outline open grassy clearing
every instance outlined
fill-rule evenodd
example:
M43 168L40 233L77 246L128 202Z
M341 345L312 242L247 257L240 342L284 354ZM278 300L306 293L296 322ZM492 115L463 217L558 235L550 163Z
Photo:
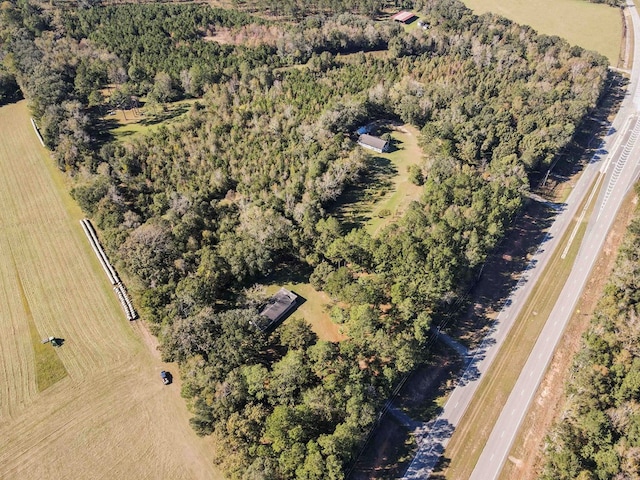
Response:
M607 57L611 65L617 66L620 55L622 36L622 17L619 9L602 4L595 4L582 0L538 0L534 2L525 0L463 0L463 2L477 14L492 12L503 16L521 24L529 25L540 33L562 37L571 43L601 53Z
M419 131L411 125L402 125L392 128L391 133L393 139L391 152L379 154L372 152L373 158L371 168L363 176L363 181L359 185L349 188L341 197L335 211L342 222L351 227L364 226L371 235L376 235L387 225L396 220L406 211L411 201L418 200L422 191L422 187L415 185L409 181L408 166L420 163L422 155L421 149L418 145Z
M154 105L152 106L144 105L137 109L123 110L119 109L113 110L111 114L105 115L102 119L106 127L115 138L121 140L139 134L144 134L149 132L163 124L165 125L176 121L185 115L197 99L188 99L162 105Z
M34 354L36 381L37 387L39 392L45 390L66 376L67 372L58 355L56 350L49 344L43 343L41 337L39 337L37 328L27 300L21 280L18 275L16 280L20 297L23 305L25 319L28 323L32 346Z
M127 322L109 283L77 222L83 216L64 189L64 182L36 138L30 124L25 102L0 107L0 205L0 300L3 306L0 322L0 406L0 479L63 478L84 479L107 478L222 478L210 461L210 441L198 438L188 424L189 415L179 393L180 381L169 387L163 386L158 373L163 367L178 374L176 367L162 364L150 337L142 325ZM37 342L48 335L64 338L64 345L57 349ZM62 377L47 373L45 367L59 362L68 374ZM48 353L35 351L37 346L48 348ZM38 374L47 382L39 385Z
M444 462L448 464L443 473L447 478L456 479L469 478L496 421L550 313L553 308L570 272L586 229L586 223L583 221L565 259L561 259L563 248L558 248L549 262L526 304L515 322L507 339L479 387L476 394L455 431L444 453ZM573 228L569 228L560 245L565 245Z
M368 173L363 185L355 188L345 194L337 211L342 220L353 226L363 221L368 233L374 235L387 225L401 216L411 201L419 199L422 189L409 181L408 167L421 161L421 151L418 145L419 132L414 126L404 125L396 128L392 131L395 147L391 153L376 154L373 163L372 173ZM328 311L332 302L326 293L315 290L301 275L289 272L277 272L268 279L266 293L271 295L283 286L304 298L304 301L290 317L303 317L321 340L340 341L346 337L340 332L340 326L332 321ZM390 215L381 215L386 210Z
M313 331L317 334L319 339L335 342L340 341L346 338L340 331L340 326L332 321L328 310L333 302L327 293L316 291L312 285L301 280L287 280L277 275L270 282L266 289L266 293L269 295L276 293L281 286L302 297L304 301L283 323L288 322L291 318L298 317L302 317L310 324ZM287 283L279 283L279 280L286 282Z

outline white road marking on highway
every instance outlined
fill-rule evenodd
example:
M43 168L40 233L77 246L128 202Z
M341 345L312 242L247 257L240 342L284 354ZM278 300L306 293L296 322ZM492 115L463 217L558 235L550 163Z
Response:
M625 148L624 154L634 161L632 174L621 159L611 157L611 163L615 163L615 169L610 174L611 178L600 202L600 209L594 208L584 240L575 262L585 266L586 273L591 272L597 254L601 249L608 231L622 200L622 195L629 185L637 180L640 169L640 157L634 149L638 148L634 138L629 137L627 143L630 149ZM496 423L470 478L474 480L494 480L498 478L504 464L517 431L535 394L535 389L533 389L526 403L513 391L505 406L516 406L521 414L520 418L506 417L506 409ZM614 145L620 137L623 141L631 125L629 110L633 109L636 122L634 129L640 139L640 122L637 117L640 106L640 88L638 87L640 75L640 48L634 51L633 72L626 98L614 121L614 125L618 119L623 123L623 114L626 118L626 130L613 126L611 132L617 130L618 137L613 140ZM573 302L570 314L588 277L582 271L577 269L571 273L560 297L566 303ZM537 386L544 373L554 349L547 349L540 341L539 346L545 350L544 361L535 360L535 354L526 362L532 364L524 367L537 372L539 376ZM636 40L640 39L640 21L636 7L631 0L624 3L631 13L633 28L633 36ZM557 317L561 325L565 325L569 315L556 313L554 307L553 319ZM553 332L541 333L542 337L556 336L558 342L561 334L560 328ZM594 182L599 174L595 166L589 179L589 183ZM496 438L503 431L507 432L506 440L500 441L491 438L495 434ZM588 192L588 188L581 188L582 199ZM619 178L626 188L616 185ZM612 201L604 207L610 197ZM605 171L608 165L600 167Z
M566 246L561 256L561 259L565 259L568 254L569 250L582 223L592 200L598 190L600 183L604 177L604 174L600 174L588 198L580 215L570 236Z
M603 164L600 169L601 173L606 173L607 170L615 153L619 146L622 140L623 136L619 135L610 151L607 156L607 160ZM626 131L633 117L631 116L627 118L627 119L621 131Z

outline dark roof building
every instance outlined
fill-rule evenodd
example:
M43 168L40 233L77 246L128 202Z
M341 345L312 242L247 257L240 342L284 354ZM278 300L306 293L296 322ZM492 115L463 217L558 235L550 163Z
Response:
M292 292L282 287L269 301L267 305L260 311L260 316L265 317L263 322L258 326L261 330L265 330L284 319L290 311L295 308L298 296Z
M388 151L389 142L381 138L372 135L366 134L361 134L357 143L361 146L375 151L381 153Z
M401 11L391 17L392 20L397 21L403 23L407 23L411 20L415 18L416 16L414 13L406 11Z

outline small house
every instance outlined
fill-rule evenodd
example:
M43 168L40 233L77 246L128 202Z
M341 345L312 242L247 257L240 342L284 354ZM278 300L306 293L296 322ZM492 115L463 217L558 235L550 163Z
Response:
M375 151L379 153L387 152L389 148L389 142L379 137L367 134L363 134L359 136L358 144L363 147Z
M277 324L283 320L295 308L298 298L298 296L292 292L282 287L268 302L266 306L259 312L264 321L257 325L260 330L266 330L272 326Z

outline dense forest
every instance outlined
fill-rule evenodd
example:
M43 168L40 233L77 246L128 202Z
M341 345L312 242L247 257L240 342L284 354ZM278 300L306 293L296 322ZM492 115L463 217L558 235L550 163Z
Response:
M298 2L318 7L298 22L279 22L201 5L144 4L57 10L20 0L4 3L0 13L3 68L0 85L18 84L60 168L74 179L73 196L98 226L106 248L130 279L137 305L161 340L164 358L180 361L184 396L191 407L195 431L218 438L218 459L232 478L343 479L385 400L400 379L428 357L427 339L433 322L459 304L486 259L521 208L532 173L549 165L599 100L607 73L605 58L493 15L476 16L455 0L413 4L427 28L409 30L361 10L381 2ZM424 157L416 162L413 175L424 191L403 216L373 238L364 228L347 229L333 214L336 203L353 182L366 177L373 157L356 146L354 129L373 120L408 122L420 128ZM253 327L264 297L252 286L273 272L305 272L313 286L334 298L332 316L348 338L336 343L318 339L306 321L294 317L268 334ZM131 99L162 104L185 96L198 98L184 121L123 142L110 140L101 129L104 109L125 108ZM275 43L220 45L209 38L219 29L240 30L252 25L276 30ZM327 5L342 5L335 15L319 14Z
M625 479L637 478L640 471L640 304L638 280L640 276L640 211L637 209L617 258L613 273L588 329L583 335L581 349L574 359L566 390L567 399L561 415L561 420L555 427L547 440L545 452L547 462L541 478L550 480L579 479Z

